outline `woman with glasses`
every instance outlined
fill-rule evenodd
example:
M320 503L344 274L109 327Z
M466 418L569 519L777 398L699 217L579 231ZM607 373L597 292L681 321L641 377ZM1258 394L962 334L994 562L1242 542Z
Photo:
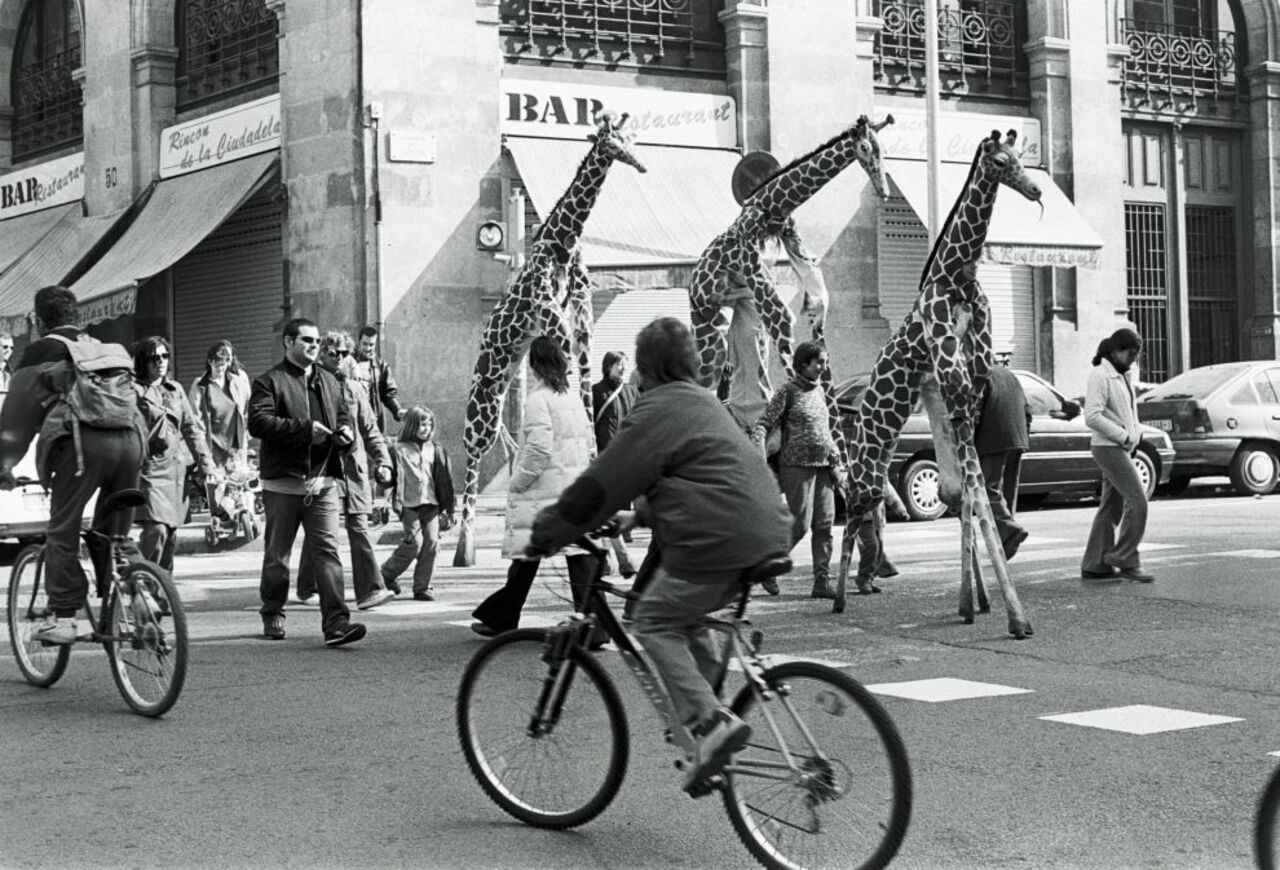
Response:
M249 377L237 362L233 346L229 341L221 340L209 349L204 372L193 381L189 395L191 405L203 426L213 462L220 469L245 466L248 443L247 424L247 407L251 389Z
M185 521L188 505L185 489L187 467L195 461L201 475L210 480L216 474L201 424L194 413L180 384L168 377L172 349L162 336L150 336L134 345L135 386L148 434L148 455L142 470L141 487L147 496L147 502L134 516L142 528L139 544L144 558L172 571L176 528Z

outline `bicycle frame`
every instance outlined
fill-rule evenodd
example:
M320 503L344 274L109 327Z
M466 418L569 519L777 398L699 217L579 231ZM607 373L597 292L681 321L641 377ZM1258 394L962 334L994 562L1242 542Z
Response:
M109 547L108 554L112 568L107 577L99 576L94 565L94 590L103 605L96 613L93 606L93 595L87 595L83 606L85 617L90 627L88 634L77 639L93 642L123 641L127 638L114 635L109 630L109 616L107 605L111 589L124 584L119 572L122 561L118 545L121 541L92 530L83 530L80 536L87 546L92 539L105 539ZM41 588L46 561L42 554L35 567L36 578L33 590ZM48 615L34 611L34 598L28 605L28 618L34 618ZM122 594L135 591L121 588Z

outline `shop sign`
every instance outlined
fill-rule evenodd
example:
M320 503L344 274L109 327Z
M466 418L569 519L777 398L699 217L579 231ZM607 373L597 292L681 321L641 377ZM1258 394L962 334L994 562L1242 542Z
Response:
M160 142L160 176L165 179L280 148L282 131L279 94L267 97L164 129Z
M0 221L25 214L80 200L84 195L84 154L81 152L0 176Z
M595 131L594 116L603 110L629 114L628 128L636 132L638 143L728 149L737 147L736 105L733 97L707 93L599 86L550 81L503 79L501 83L501 132L505 135L584 140Z
M962 112L941 112L939 116L939 158L943 162L971 163L979 141L997 130L1004 136L1009 130L1017 131L1016 146L1024 166L1040 167L1043 163L1040 122L1034 118ZM886 113L894 115L895 122L877 133L882 153L888 158L926 160L928 147L926 113L923 109L887 107L874 113L877 118Z

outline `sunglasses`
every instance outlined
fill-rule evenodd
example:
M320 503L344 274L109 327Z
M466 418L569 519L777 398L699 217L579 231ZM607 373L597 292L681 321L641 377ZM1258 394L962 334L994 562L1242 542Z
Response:
M333 348L329 348L326 352L330 355L336 356L342 358L350 356L352 352L349 350L342 350Z
M168 352L159 352L151 354L146 358L150 361L168 360L170 356Z
M319 337L307 336L300 335L295 337L295 341L300 341L308 345L313 345L318 344L320 340Z

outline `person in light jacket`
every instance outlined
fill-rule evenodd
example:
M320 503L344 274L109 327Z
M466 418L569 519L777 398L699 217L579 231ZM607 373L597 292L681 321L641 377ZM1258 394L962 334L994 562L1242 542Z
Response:
M546 336L538 336L531 345L527 359L531 376L524 411L524 419L514 471L510 481L502 556L511 559L506 585L486 598L474 611L473 632L488 637L517 627L520 614L541 562L524 554L537 512L557 501L562 491L588 467L592 454L593 428L577 395L569 391L568 363L558 344ZM595 558L573 548L564 550L575 601L594 577Z
M432 584L440 534L454 525L455 500L450 459L444 445L434 442L435 420L433 412L425 406L417 405L406 410L398 439L392 448L396 468L394 505L401 513L404 535L394 552L381 566L382 577L388 588L399 590L398 577L416 560L412 587L414 600L434 601Z
M1138 448L1140 435L1135 393L1128 373L1144 346L1141 337L1131 329L1121 328L1102 341L1092 361L1094 367L1089 376L1084 408L1085 421L1092 432L1091 452L1103 475L1100 505L1093 522L1081 567L1081 576L1087 578L1123 577L1141 582L1153 582L1154 576L1140 568L1139 546L1144 534L1148 511L1145 489L1132 463L1132 457Z

